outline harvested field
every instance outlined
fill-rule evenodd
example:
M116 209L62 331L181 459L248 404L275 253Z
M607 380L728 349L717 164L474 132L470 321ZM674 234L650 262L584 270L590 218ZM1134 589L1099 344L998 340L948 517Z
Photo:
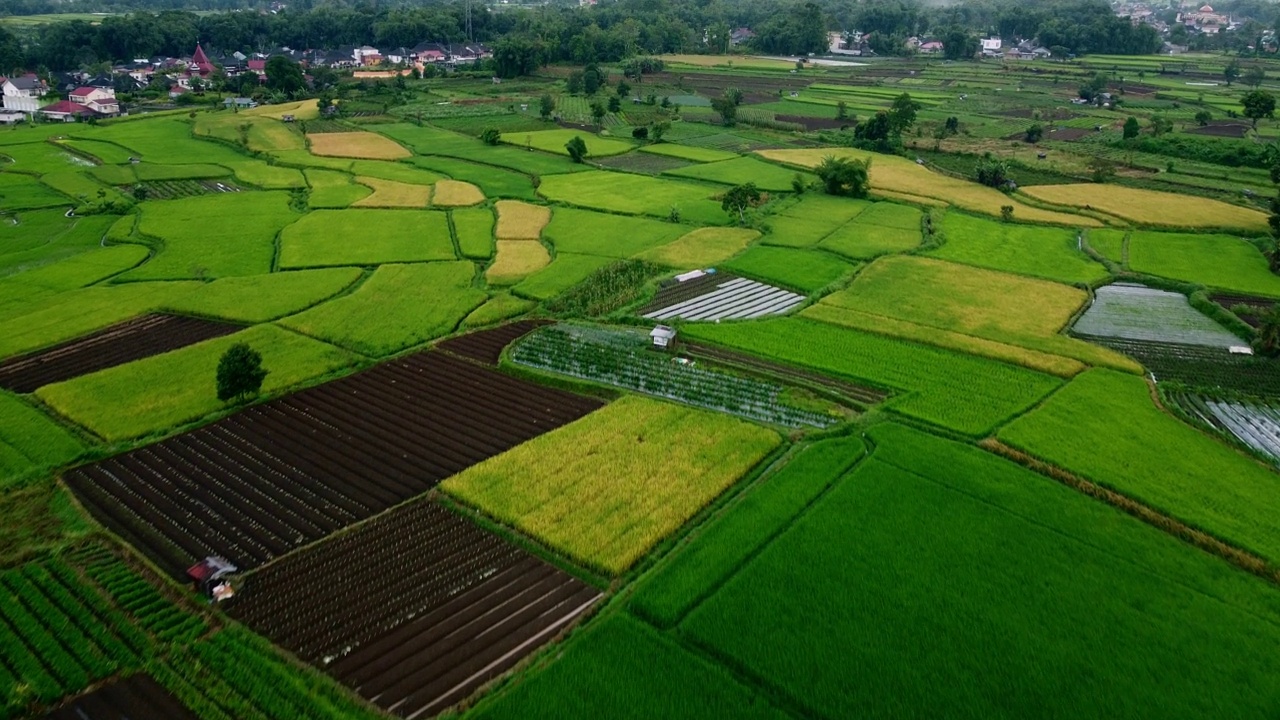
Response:
M1185 130L1187 134L1233 138L1243 138L1247 136L1251 128L1248 124L1228 121L1211 121L1206 125Z
M246 570L419 494L464 468L582 416L600 406L597 401L527 383L439 352L416 354L349 377L250 408L208 426L67 473L64 478L94 516L176 577L196 559L219 553Z
M1277 300L1244 295L1222 294L1211 294L1210 299L1225 309L1232 310L1240 306L1245 306L1249 308L1247 311L1243 310L1235 313L1239 318L1251 326L1257 328L1260 323L1259 314L1263 311L1276 305Z
M712 274L665 288L659 292L652 303L640 311L645 318L654 319L714 320L755 318L785 313L805 301L805 296L753 281L722 274Z
M19 393L33 392L40 387L173 350L241 330L240 326L187 317L158 315L148 315L113 326L90 335L43 351L14 358L0 364L0 387Z
M595 164L614 170L652 175L657 175L667 171L687 167L692 163L679 158L643 152L636 151L595 160Z
M498 215L496 230L496 239L505 240L538 239L551 218L552 211L550 207L537 205L511 200L502 200L495 203Z
M598 600L602 593L431 502L417 502L396 510L348 534L302 552L253 575L251 583L232 608L231 614L346 684L387 711L408 718L434 715L465 698L561 632Z
M471 333L443 341L437 345L438 349L463 357L479 361L487 365L496 366L504 349L511 343L537 328L551 322L543 320L523 320L498 327Z
M408 157L412 154L403 147L385 136L369 132L342 132L307 135L311 153L315 155L334 157L394 160Z
M1074 334L1224 348L1245 344L1243 340L1228 331L1212 319L1193 308L1184 295L1138 285L1119 283L1098 288L1094 302L1072 327Z
M839 129L850 126L855 122L850 120L840 120L832 118L816 118L812 116L776 114L774 119L781 122L795 123L804 126L806 131L812 131L834 129Z
M433 204L439 207L455 207L475 205L485 201L485 196L478 187L470 183L456 180L440 180L434 185Z
M45 720L197 720L197 716L167 690L146 673L140 673L112 683L69 701L47 715Z

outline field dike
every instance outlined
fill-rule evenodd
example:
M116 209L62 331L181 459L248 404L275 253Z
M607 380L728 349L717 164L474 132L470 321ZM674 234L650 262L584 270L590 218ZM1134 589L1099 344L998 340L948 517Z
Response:
M1160 512L1127 496L1080 477L1009 446L990 436L977 444L985 449L1107 504L1200 549L1217 556L1239 568L1280 586L1280 569L1261 558Z

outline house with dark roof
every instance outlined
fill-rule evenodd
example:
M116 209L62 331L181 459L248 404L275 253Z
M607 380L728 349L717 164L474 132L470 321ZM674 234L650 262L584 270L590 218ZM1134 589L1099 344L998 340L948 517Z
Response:
M28 113L33 113L40 109L40 99L47 93L48 89L44 81L32 73L17 77L6 78L2 87L4 109Z

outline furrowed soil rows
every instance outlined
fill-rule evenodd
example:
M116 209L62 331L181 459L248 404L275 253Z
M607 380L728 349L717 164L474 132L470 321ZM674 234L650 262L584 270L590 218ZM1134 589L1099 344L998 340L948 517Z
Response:
M479 361L491 366L497 366L502 352L510 343L549 322L541 320L525 320L512 323L495 328L472 333L447 340L439 344L438 348L455 355Z
M156 314L145 316L115 325L85 337L42 351L17 357L0 364L0 387L19 393L30 393L43 386L174 350L206 340L227 335L242 329L237 325L186 317Z
M223 554L244 571L429 490L445 477L595 410L600 402L495 373L443 353L425 352L248 409L200 429L68 472L65 479L93 515L177 577L198 558Z
M805 370L768 361L746 354L709 346L683 342L681 348L690 355L741 367L805 384L817 385L857 402L868 405L878 404L889 398L889 393L879 389L859 385Z
M124 717L133 720L197 720L197 716L149 675L144 673L133 675L70 701L48 715L46 720L117 720Z
M416 502L396 510L356 530L252 574L230 611L235 617L324 670L382 708L405 718L429 717L468 697L475 689L506 671L582 615L602 593L432 502Z

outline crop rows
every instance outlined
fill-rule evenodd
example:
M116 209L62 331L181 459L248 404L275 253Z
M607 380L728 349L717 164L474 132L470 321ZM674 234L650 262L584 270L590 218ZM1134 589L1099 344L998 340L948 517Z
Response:
M404 717L431 716L468 696L477 688L510 668L581 615L600 597L600 592L433 503L416 501L350 532L253 574L231 608L232 615L342 681L384 709Z
M50 703L97 680L137 666L149 651L150 641L63 561L53 559L8 570L0 574L0 693L6 700L0 707L0 717L8 717L31 702Z
M1230 354L1225 349L1132 340L1094 338L1095 342L1132 357L1143 365L1159 381L1173 381L1200 388L1225 390L1252 395L1280 395L1280 367L1275 360L1255 356Z
M66 481L96 517L177 577L195 560L211 555L223 555L245 570L429 490L443 478L594 410L599 402L516 380L442 353L427 352L391 362L362 373L245 410L206 427L69 472Z
M239 326L187 317L160 315L147 315L142 317L112 326L88 336L41 351L11 359L0 364L0 387L20 393L30 393L43 386L166 352L237 331Z
M46 720L105 720L117 718L152 718L168 720L197 720L197 716L148 674L138 673L70 701L48 715Z
M791 427L827 427L835 422L832 417L783 404L779 399L784 387L778 384L739 376L701 367L648 350L646 337L641 333L588 329L569 325L546 329L519 343L513 351L512 359L520 364L592 381L599 382L755 420Z
M239 192L240 188L231 182L224 180L160 180L139 183L146 190L146 199L171 199L218 193Z
M698 296L667 305L660 305L664 300L660 294L651 306L658 305L657 309L646 312L643 316L650 319L717 320L726 319L749 319L784 313L804 302L805 296L744 278L730 278L712 283Z
M1280 462L1280 411L1275 406L1258 402L1217 400L1192 393L1177 393L1172 397L1182 409L1219 431L1230 434L1246 445Z

